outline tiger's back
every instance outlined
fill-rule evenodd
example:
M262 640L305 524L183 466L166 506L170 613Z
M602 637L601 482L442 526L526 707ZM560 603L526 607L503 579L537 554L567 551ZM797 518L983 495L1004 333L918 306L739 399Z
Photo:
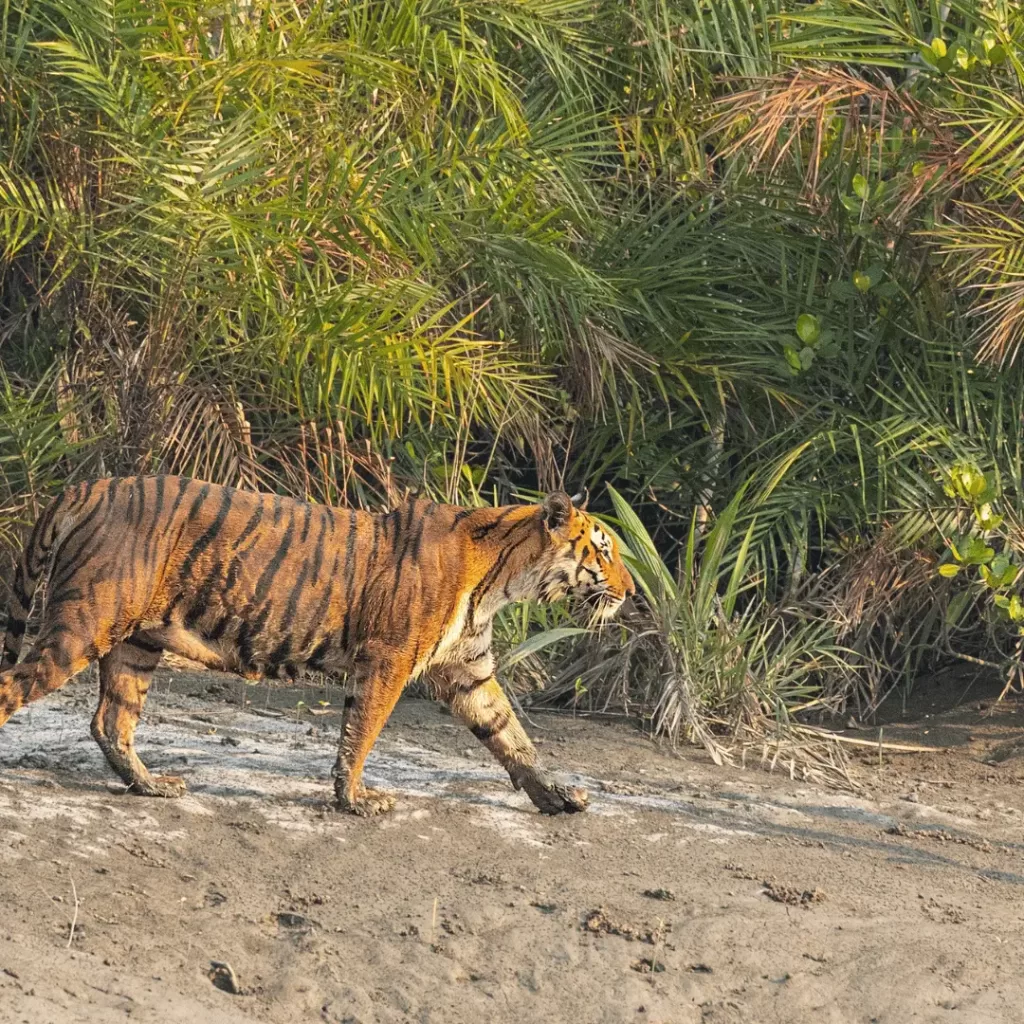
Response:
M552 518L543 506L512 506L501 509L463 509L415 499L385 515L313 505L284 497L239 491L184 478L157 476L100 481L70 488L41 515L24 550L14 584L0 675L0 725L21 705L55 689L91 661L100 658L101 698L92 730L112 765L134 790L168 796L182 790L181 780L153 780L134 753L133 736L153 669L165 649L213 668L248 674L293 674L303 665L328 671L354 670L362 685L347 717L339 760L339 802L364 813L381 809L360 782L362 762L407 679L423 675L509 767L521 750L533 751L493 677L490 622L501 604L559 589L569 570L552 559ZM34 652L20 665L15 665L35 585L52 559L46 608ZM611 562L621 599L633 586L616 554ZM563 494L558 500L559 530L567 526L575 511Z

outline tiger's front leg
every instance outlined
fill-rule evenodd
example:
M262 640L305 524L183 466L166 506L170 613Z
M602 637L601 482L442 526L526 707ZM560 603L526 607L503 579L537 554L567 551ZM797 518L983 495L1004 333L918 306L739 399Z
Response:
M110 765L118 774L131 792L142 796L175 797L183 795L186 790L185 781L175 776L152 776L137 754L134 744L134 736L146 699L152 675L160 659L161 651L136 635L116 645L100 661L100 700L90 729Z
M507 771L515 790L524 789L536 807L544 814L574 813L585 809L589 800L586 790L559 781L541 768L535 747L519 721L506 695L493 674L493 664L489 656L472 664L447 667L431 675L431 682L439 697L447 702L453 712L491 752Z
M411 672L412 664L405 659L388 655L368 656L359 672L357 695L346 700L338 753L333 772L337 808L364 817L374 816L392 810L396 797L391 792L367 788L361 783L365 759L394 708Z

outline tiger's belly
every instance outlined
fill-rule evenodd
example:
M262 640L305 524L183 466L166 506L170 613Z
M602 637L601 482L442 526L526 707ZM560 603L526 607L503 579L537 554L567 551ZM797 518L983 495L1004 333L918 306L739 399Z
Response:
M181 624L143 623L134 636L135 640L160 648L214 670L231 672L247 677L291 675L299 668L312 662L315 668L331 673L348 671L352 660L332 643L326 643L315 635L306 646L296 646L296 637L290 636L282 638L271 634L249 635L249 625L243 620L239 620L217 638L206 635L199 629L190 629Z

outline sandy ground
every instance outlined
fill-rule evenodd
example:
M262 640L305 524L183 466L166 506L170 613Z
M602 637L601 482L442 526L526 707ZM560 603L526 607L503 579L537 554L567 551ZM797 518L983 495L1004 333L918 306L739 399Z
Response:
M950 696L934 688L890 716L884 739L942 743L944 752L881 760L869 751L858 771L862 793L839 793L753 770L716 769L697 751L661 751L625 724L539 715L531 728L546 756L593 791L589 813L556 820L538 816L468 734L432 703L405 699L369 760L369 780L401 791L400 807L387 819L366 821L333 813L328 804L339 691L268 690L222 676L161 673L138 737L150 768L187 777L191 795L172 803L121 795L87 732L95 691L88 675L16 716L0 734L0 1022L237 1022L624 1022L1024 1022L1024 800L1017 706L978 703L986 694L955 692L968 703L944 712ZM241 992L210 976L211 961L230 963Z

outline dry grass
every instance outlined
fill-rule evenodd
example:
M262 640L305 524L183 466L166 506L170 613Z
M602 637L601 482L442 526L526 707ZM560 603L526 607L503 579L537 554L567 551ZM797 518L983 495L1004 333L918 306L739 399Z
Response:
M765 165L772 176L789 160L802 175L804 196L819 197L829 157L841 156L845 166L850 158L871 161L873 146L881 145L889 132L920 132L929 142L911 185L902 194L897 209L903 219L927 190L933 192L942 182L957 185L966 160L953 133L931 108L914 100L906 91L895 89L887 79L875 80L838 67L824 68L802 68L759 80L716 101L710 129L722 133L721 157L743 156L753 170Z

